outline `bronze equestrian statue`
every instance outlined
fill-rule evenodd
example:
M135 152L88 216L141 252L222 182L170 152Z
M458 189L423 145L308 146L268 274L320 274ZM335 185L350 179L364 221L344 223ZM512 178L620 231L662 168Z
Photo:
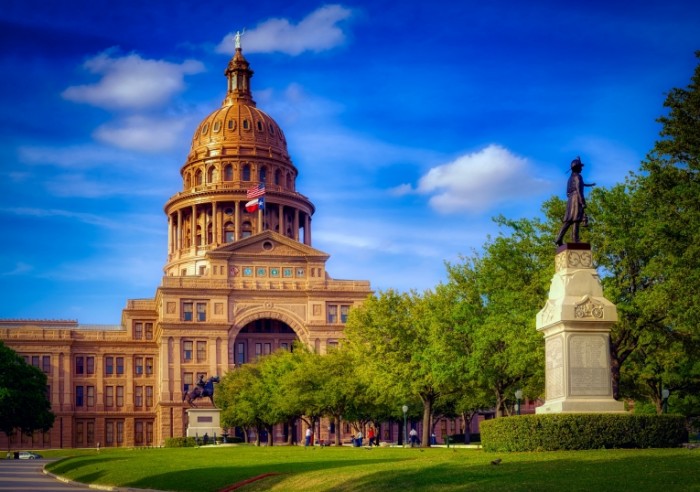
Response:
M192 407L196 406L193 401L204 397L208 397L214 406L214 383L218 383L220 379L218 376L214 376L204 381L201 376L199 382L189 392L185 392L183 396L183 401L185 401Z

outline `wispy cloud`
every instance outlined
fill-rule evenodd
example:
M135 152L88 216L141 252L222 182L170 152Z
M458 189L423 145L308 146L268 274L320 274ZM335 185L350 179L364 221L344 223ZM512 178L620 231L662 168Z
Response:
M0 213L26 217L50 219L56 218L73 220L106 229L125 231L131 231L159 235L163 234L162 227L162 220L160 216L150 215L110 216L60 209L21 207L8 207L6 208L0 208Z
M104 52L86 61L83 67L90 72L103 77L96 84L70 86L62 94L64 98L75 102L88 104L102 108L135 110L160 106L167 102L173 95L185 89L184 76L198 73L204 71L204 64L195 60L187 60L180 64L171 63L163 60L145 59L134 53L120 57L112 57L114 49Z
M107 149L102 146L86 144L82 145L60 147L54 146L22 146L17 149L19 159L22 163L34 166L54 166L67 169L82 170L105 166L128 167L136 165L139 161L136 157L128 153Z
M352 11L338 4L322 6L308 15L297 24L292 24L288 19L278 18L270 19L260 24L255 29L244 32L244 44L246 53L262 53L279 52L294 56L298 55L306 51L319 52L331 49L341 45L345 42L346 37L344 32L338 24L351 16ZM217 47L216 52L231 54L235 51L234 39L235 33L228 33Z
M443 213L450 213L464 211L475 213L483 212L500 203L515 202L525 197L540 193L549 186L548 181L533 176L533 170L527 159L518 156L503 147L496 145L490 145L479 151L461 156L451 162L431 168L419 181L415 189L404 183L391 191L396 195L406 194L410 192L432 195L429 201L432 208Z
M102 125L96 129L93 135L98 141L115 147L143 152L155 153L170 150L182 141L186 130L190 130L191 125L186 118L152 118L139 115L135 115Z
M22 262L17 262L10 270L6 271L0 272L0 276L9 276L22 275L32 271L34 268L30 265L26 263Z

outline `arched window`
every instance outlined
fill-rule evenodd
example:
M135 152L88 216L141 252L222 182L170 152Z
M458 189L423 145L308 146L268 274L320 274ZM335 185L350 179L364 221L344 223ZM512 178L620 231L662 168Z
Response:
M290 173L287 173L286 178L286 187L288 190L292 190L292 178Z
M244 119L242 123L244 131L245 130L249 130L250 128L249 121L246 119Z
M213 244L213 226L210 222L207 227L207 244Z
M250 221L245 221L242 223L242 227L241 236L243 238L250 237L252 234L252 225Z
M233 179L233 167L231 164L227 164L224 169L224 181L232 181Z
M278 169L276 169L274 175L274 184L276 185L280 185L281 177L281 171Z
M195 185L198 186L203 184L203 174L201 170L197 170L195 174Z
M196 231L196 244L197 246L201 246L202 244L202 230L201 226L197 226Z
M251 168L249 164L245 164L242 169L242 181L250 181L251 179Z
M191 187L191 177L190 173L186 173L184 178L184 186L186 189Z
M267 167L263 166L262 166L259 171L259 182L262 183L266 183L267 169Z
M233 222L228 221L224 226L224 240L226 243L230 243L235 241L235 228Z
M215 165L208 168L207 179L207 183L210 184L216 182L217 178L217 173Z

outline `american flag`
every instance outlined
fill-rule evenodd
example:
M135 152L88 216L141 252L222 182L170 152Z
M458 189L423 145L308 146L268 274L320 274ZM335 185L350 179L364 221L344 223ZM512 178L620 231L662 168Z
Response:
M247 198L250 199L260 197L265 195L265 185L264 183L260 183L257 187L254 187L247 190Z

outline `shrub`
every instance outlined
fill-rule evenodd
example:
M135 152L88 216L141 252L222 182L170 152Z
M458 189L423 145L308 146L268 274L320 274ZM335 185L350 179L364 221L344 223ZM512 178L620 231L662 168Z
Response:
M613 448L653 448L676 447L687 441L688 436L684 417L676 415L590 414L527 415L489 420L481 423L482 448L487 451L544 451Z
M168 448L191 447L196 447L197 445L196 441L194 437L175 437L171 438L167 438L165 442L165 447Z

